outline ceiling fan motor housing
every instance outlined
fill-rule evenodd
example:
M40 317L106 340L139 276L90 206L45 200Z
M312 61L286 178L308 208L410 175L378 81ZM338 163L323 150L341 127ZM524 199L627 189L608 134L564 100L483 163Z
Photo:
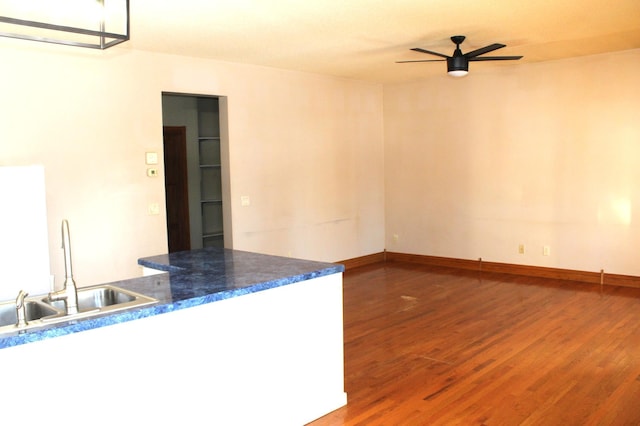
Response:
M447 72L456 71L468 71L468 67L469 63L468 59L464 56L455 56L446 58L447 64Z

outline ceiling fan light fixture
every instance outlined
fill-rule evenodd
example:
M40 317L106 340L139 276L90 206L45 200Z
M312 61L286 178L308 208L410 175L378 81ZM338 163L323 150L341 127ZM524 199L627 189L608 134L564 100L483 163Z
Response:
M451 70L453 71L448 71L448 75L452 77L456 77L457 78L466 76L468 73L468 71L464 70Z
M448 75L454 77L465 77L468 73L468 68L469 64L467 58L463 56L455 56L447 58L447 67Z

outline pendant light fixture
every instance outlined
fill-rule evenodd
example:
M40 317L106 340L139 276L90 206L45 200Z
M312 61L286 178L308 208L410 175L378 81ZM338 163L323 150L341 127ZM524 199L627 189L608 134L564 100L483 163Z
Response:
M3 0L0 7L0 36L5 37L72 46L99 49L105 49L129 40L130 19L129 14L129 0Z

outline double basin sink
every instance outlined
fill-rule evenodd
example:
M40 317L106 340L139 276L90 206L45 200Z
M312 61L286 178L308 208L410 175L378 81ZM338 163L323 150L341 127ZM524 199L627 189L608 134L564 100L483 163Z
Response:
M77 288L78 308L78 314L67 314L65 301L61 300L55 301L50 301L47 295L28 297L24 299L26 324L17 326L18 316L15 301L0 302L0 335L18 332L61 322L79 319L131 309L155 303L156 299L111 285L101 285L97 286Z

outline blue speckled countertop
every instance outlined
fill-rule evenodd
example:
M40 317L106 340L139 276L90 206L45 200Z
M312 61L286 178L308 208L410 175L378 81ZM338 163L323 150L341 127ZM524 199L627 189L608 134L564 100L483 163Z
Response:
M139 259L138 263L143 266L168 272L169 273L114 282L109 284L159 299L158 303L126 311L118 312L102 316L59 323L14 334L0 337L0 349L114 324L120 323L244 295L322 276L343 272L344 265L273 256L219 248L207 248L190 251L173 253Z

